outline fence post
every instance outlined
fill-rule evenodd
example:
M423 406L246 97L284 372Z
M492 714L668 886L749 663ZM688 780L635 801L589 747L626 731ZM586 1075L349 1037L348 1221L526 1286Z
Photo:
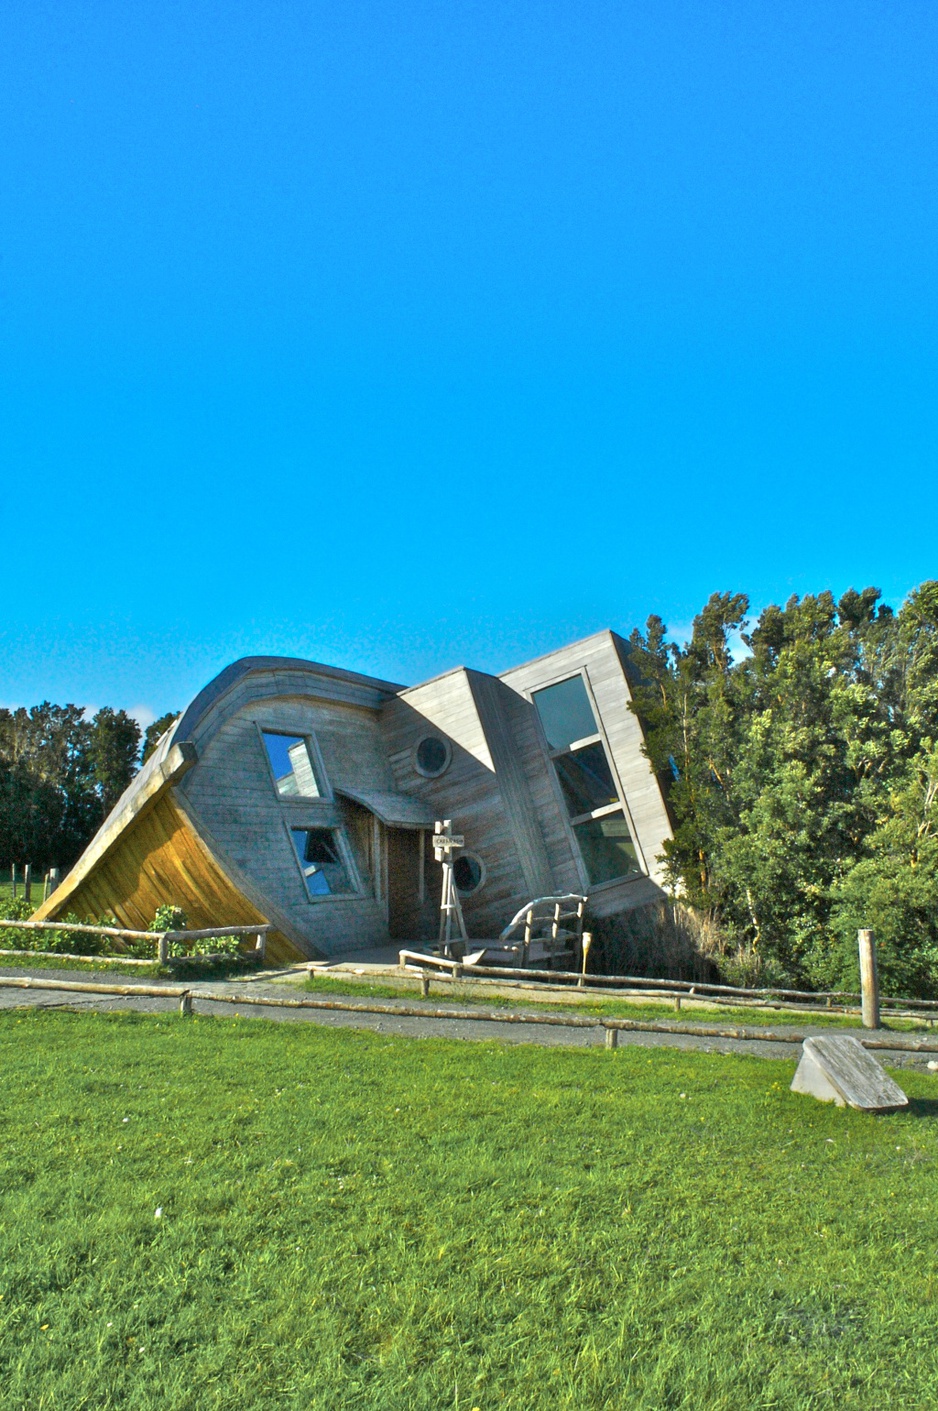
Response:
M31 902L31 865L27 863L24 867L24 885L23 895L26 902Z
M15 864L11 864L11 883L12 895L15 899L17 895L17 889L16 868Z
M618 1047L618 1030L614 1028L609 1027L605 1029L605 1047L608 1049L614 1049Z
M861 984L862 1020L864 1028L877 1029L880 1025L880 1009L879 986L873 930L860 929L858 933Z
M592 933L583 931L581 939L581 972L578 978L577 986L582 988L585 984L585 979L587 971L587 964L589 951L592 943Z
M266 946L267 932L261 932L256 935L255 954L262 964L266 962Z
M181 995L179 1009L180 1015L184 1017L191 1016L193 1012L192 999L192 992L187 990Z
M158 960L161 965L165 965L168 961L168 955L169 945L166 933L159 934L158 947Z

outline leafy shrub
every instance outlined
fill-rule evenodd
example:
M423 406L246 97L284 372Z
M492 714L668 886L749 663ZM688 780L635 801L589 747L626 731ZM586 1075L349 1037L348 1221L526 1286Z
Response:
M108 954L113 946L111 938L69 929L69 925L90 924L71 911L63 920L61 929L51 930L4 928L0 931L0 946L5 949L66 954L97 955ZM0 898L0 918L14 920L27 920L35 908L22 898ZM113 917L105 917L92 924L115 926L119 925Z
M187 929L188 921L186 912L179 906L172 904L163 904L157 908L153 919L147 929L152 932L182 931Z
M31 948L37 948L33 943L33 938L43 933L4 927L0 931L0 948L13 950ZM29 918L35 908L21 897L0 897L0 918L7 920L24 920Z
M241 948L241 938L237 936L205 938L195 940L189 944L179 941L170 941L169 946L169 954L171 958L215 956L213 955L238 956ZM148 930L152 932L183 931L187 929L188 920L186 912L180 907L172 904L164 904L158 908Z
M241 953L241 938L237 936L206 938L195 942L187 949L171 947L171 953L175 954L204 957L221 955L235 957Z
M108 953L110 938L81 931L70 931L67 927L68 923L79 924L89 924L71 911L63 919L63 929L54 931L29 932L37 941L29 949L53 951L58 953L84 955L103 955ZM107 924L101 922L91 924Z
M35 908L22 897L0 896L0 919L15 920L21 920L28 919Z

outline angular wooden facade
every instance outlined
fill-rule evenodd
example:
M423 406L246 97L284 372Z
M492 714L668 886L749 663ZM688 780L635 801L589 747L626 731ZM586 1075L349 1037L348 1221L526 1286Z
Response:
M273 959L317 958L351 953L397 941L420 942L435 934L440 875L428 842L435 818L448 817L467 842L457 877L469 935L492 939L525 900L552 892L585 891L593 913L610 916L661 898L659 856L670 829L661 790L642 751L641 727L629 707L626 643L608 630L497 676L460 668L411 688L313 663L284 658L247 658L230 666L199 694L163 739L72 871L36 915L42 918L115 916L128 927L144 927L163 902L183 906L193 927L269 921Z

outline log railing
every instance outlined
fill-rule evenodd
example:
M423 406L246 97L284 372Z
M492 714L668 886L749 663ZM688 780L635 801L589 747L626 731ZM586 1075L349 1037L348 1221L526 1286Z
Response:
M810 992L781 988L748 988L711 983L621 975L611 975L502 966L467 965L457 960L404 949L398 953L401 970L421 975L421 993L428 995L430 980L481 982L479 986L500 982L519 990L529 986L575 987L579 990L629 992L635 997L670 1000L679 1012L683 999L706 1000L715 1005L740 1005L806 1012L816 1010L849 1012L860 1008L861 992L837 991ZM906 1014L931 1021L938 1018L938 1001L907 997L879 996L879 1005L896 1017Z
M693 1023L475 1008L446 1007L348 998L287 998L171 985L165 986L59 981L42 977L0 977L0 989L45 990L127 998L136 996L179 1000L179 1012L187 1017L195 1012L195 1003L314 1012L318 1011L513 1025L598 1030L609 1050L617 1048L619 1035L632 1032L778 1043L792 1045L801 1044L808 1035L788 1027L776 1030L760 1027ZM865 1048L889 1052L938 1053L936 1039L883 1033L858 1038Z
M265 961L267 935L272 928L269 923L190 930L142 931L82 923L0 919L0 927L23 930L88 933L124 940L153 942L157 948L156 957L162 965L168 961L170 944L178 942L184 945L199 940L238 936L255 936L254 953L259 960ZM96 956L71 956L66 958L81 960L133 960L125 956ZM1 952L6 954L39 955L53 956L61 953L22 950Z

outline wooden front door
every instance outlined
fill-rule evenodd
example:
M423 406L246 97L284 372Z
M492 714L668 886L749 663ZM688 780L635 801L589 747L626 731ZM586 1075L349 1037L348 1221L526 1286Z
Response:
M387 847L387 883L388 929L393 940L417 940L420 928L421 894L420 861L421 863L420 832L389 827L386 831Z

